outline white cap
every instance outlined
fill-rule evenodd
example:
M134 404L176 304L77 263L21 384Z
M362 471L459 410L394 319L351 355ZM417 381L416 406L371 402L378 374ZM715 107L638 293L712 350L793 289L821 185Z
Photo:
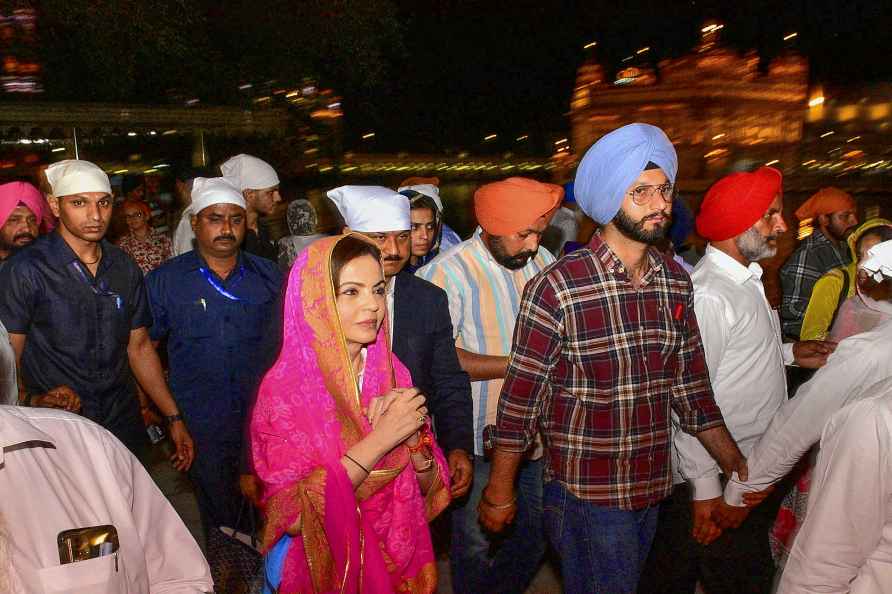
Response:
M411 190L429 197L434 201L440 213L442 213L444 209L442 201L439 195L439 188L432 184L421 184L417 185L399 187L397 191L401 193L405 190Z
M191 193L192 200L191 209L196 216L204 209L215 204L234 204L246 210L246 202L241 192L223 177L211 178L196 177L193 181Z
M884 278L892 279L892 240L888 240L880 243L869 249L867 254L858 267L867 271L876 282L882 282Z
M411 226L410 208L408 198L388 188L377 186L352 186L348 185L329 190L326 195L334 202L345 221L346 226L354 231L378 233L409 230Z
M100 168L92 162L81 160L63 160L47 167L46 176L52 191L52 196L59 197L90 192L98 192L112 194L108 175Z
M256 157L245 154L239 154L229 159L220 166L223 176L241 192L247 189L256 190L271 188L280 184L279 177L271 165Z

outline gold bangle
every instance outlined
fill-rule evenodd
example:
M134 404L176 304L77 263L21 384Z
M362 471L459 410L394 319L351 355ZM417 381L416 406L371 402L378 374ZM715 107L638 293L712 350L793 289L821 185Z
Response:
M345 453L344 456L345 457L352 462L361 469L367 474L370 474L370 471L363 465L357 461L352 457L349 455Z
M487 506L497 510L501 510L508 509L516 505L516 496L512 498L510 502L500 504L496 504L490 501L483 492L481 495L481 501Z

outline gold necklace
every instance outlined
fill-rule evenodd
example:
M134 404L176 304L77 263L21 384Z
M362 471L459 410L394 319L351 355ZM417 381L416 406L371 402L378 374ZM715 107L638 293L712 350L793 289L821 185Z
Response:
M99 252L99 254L95 260L91 262L84 261L79 255L78 258L83 264L89 266L96 264L102 257L102 252L100 247Z

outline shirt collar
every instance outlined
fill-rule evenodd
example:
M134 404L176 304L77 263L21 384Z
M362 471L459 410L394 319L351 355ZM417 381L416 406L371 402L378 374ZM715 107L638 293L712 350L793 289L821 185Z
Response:
M0 406L0 465L4 459L5 449L29 442L45 442L56 445L54 439L49 435L39 429L33 424L14 406Z
M196 271L200 268L203 267L210 270L205 260L200 253L198 249L193 249L188 253L192 255L191 261L187 262L187 271ZM243 256L243 249L238 249L237 262L235 268L236 271L240 266L244 266L253 272L255 271L249 259Z
M751 278L760 280L764 271L759 264L755 262L750 263L749 266L744 266L728 254L710 244L708 244L704 256L714 263L717 267L738 284L742 284Z
M509 269L500 264L492 255L488 247L482 239L482 227L478 226L471 239L477 250L481 252L489 263L494 266L509 273L517 273L523 271L528 267L534 265L534 262L544 248L540 245L538 250L536 256L532 257L523 268L516 270Z
M55 230L48 235L47 240L49 242L48 259L60 268L63 268L72 262L79 260L77 255L62 237L59 231ZM97 275L111 266L113 258L111 244L104 238L99 241L102 252L102 257L99 263Z
M600 260L605 269L615 275L620 274L627 277L627 271L624 265L601 236L600 232L596 232L592 237L589 244L589 248L594 252L596 258ZM664 264L664 260L657 249L650 245L647 251L649 263L649 268L642 279L642 284L647 285L653 278L655 274L662 270Z

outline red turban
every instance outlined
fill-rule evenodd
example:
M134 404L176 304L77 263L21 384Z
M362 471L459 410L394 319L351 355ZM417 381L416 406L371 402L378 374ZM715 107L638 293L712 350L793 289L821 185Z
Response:
M555 211L562 201L564 190L558 185L539 182L528 178L514 177L481 186L475 193L474 198L475 214L480 225L487 233L498 236L509 235L528 229L541 217L548 217Z
M706 239L712 241L723 241L737 236L753 226L764 214L776 196L782 191L782 173L773 167L762 167L755 171L734 173L721 179L710 187L702 203L696 221L696 227L699 234Z
M799 221L816 217L823 214L829 214L835 212L849 210L856 210L856 205L854 199L847 193L837 188L829 187L820 190L812 196L795 211L795 215Z

